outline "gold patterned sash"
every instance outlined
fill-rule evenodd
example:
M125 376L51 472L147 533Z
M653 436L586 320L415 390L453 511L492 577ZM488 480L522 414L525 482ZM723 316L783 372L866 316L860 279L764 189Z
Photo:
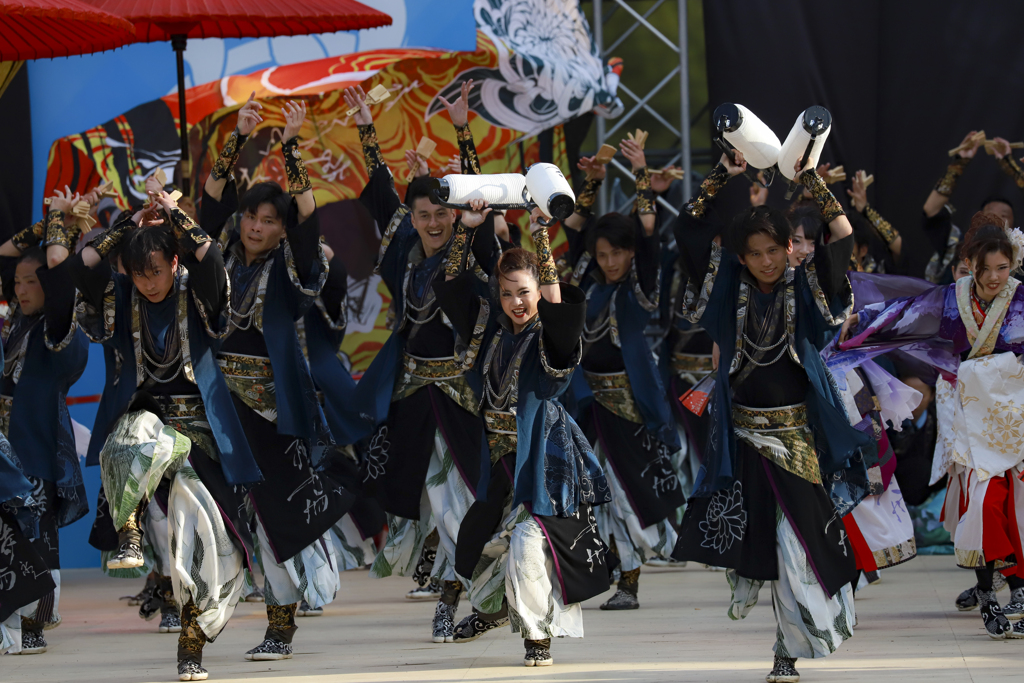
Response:
M615 373L595 373L584 371L584 376L598 404L605 408L617 416L634 423L643 424L643 420L636 406L627 374L623 372Z
M821 483L820 472L812 433L808 424L806 404L802 403L794 405L763 409L746 407L734 403L732 408L733 426L736 437L751 446L761 455L787 471L813 483Z
M485 427L492 464L509 452L515 452L517 448L517 423L515 414L511 412L485 409L484 414Z
M414 356L403 353L402 368L397 377L391 400L394 402L410 396L422 387L433 384L466 410L475 414L479 413L479 400L470 387L458 359L454 357L424 358Z
M0 431L5 437L9 435L10 422L13 403L13 397L4 395L0 395Z
M711 354L690 354L674 352L671 357L670 364L672 372L677 375L690 375L698 379L713 371L712 358Z
M272 422L276 422L276 396L273 371L269 358L235 353L220 353L217 358L217 362L223 374L229 389L250 408Z
M215 445L202 398L198 393L193 395L158 395L154 397L164 415L164 422L176 431L192 440L193 444L201 448L213 459L219 461L219 453Z

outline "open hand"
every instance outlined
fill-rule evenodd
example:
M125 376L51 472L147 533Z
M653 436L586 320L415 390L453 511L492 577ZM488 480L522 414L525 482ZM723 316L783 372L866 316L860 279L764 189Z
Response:
M343 97L348 109L359 108L354 117L356 125L368 125L373 123L372 115L366 101L366 95L361 86L357 85L345 89L343 92Z
M859 212L863 212L868 203L866 195L866 188L862 180L866 175L864 171L860 169L854 176L851 183L851 189L847 190L847 193L850 197L855 209Z
M55 189L53 197L51 201L51 210L61 211L66 215L70 214L75 206L82 199L81 194L73 193L67 185L63 194L60 190Z
M407 164L415 177L419 177L429 175L429 169L425 160L413 149L405 150L405 159Z
M255 92L253 91L247 101L238 112L236 127L239 135L246 136L250 135L258 124L262 122L263 120L259 113L263 106L255 100Z
M644 151L641 146L634 141L627 138L620 141L620 150L623 154L632 164L632 171L637 171L647 166Z
M607 169L605 164L602 164L596 161L596 155L589 157L582 157L576 166L581 170L585 172L587 180L603 180L606 176Z
M471 89L474 81L470 79L462 83L460 95L454 102L450 103L443 97L438 94L438 98L446 108L454 126L459 127L465 126L468 122L468 113L469 109L468 100Z
M301 129L306 117L306 104L303 100L293 101L286 103L282 110L285 117L286 123L283 134L283 140L287 141L299 135Z

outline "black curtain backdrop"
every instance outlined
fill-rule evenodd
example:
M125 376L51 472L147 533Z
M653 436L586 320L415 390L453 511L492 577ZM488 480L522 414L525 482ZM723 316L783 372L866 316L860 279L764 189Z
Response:
M0 131L3 131L6 163L0 165L0 243L4 242L13 234L30 224L32 211L32 172L31 123L29 97L28 67L24 64L0 99Z
M858 168L874 174L876 181L868 190L868 200L904 235L904 271L920 277L930 255L921 227L923 202L948 163L947 150L957 146L968 131L984 129L989 138L999 136L1014 141L1024 140L1024 48L1018 37L1024 19L1024 3L983 3L952 0L863 0L853 3L788 0L704 0L709 97L712 108L723 102L738 102L750 108L784 140L800 111L820 103L833 113L833 127L821 160L843 165L850 179ZM994 158L980 151L961 178L951 202L957 209L953 222L965 229L981 202L990 195L1001 194L1013 202L1018 226L1024 221L1024 203L1021 192L1000 170ZM726 216L748 205L748 183L741 178L728 184L720 205ZM772 185L769 203L784 208L785 178Z

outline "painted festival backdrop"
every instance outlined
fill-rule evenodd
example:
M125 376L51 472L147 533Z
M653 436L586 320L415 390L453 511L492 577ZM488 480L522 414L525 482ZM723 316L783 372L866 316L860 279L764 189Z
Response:
M391 294L372 270L380 242L379 230L357 200L367 178L355 123L347 114L341 90L358 82L366 90L382 84L391 96L372 109L383 153L403 195L407 170L403 155L427 135L438 145L427 163L435 176L458 152L454 130L439 96L453 101L463 80L474 79L469 118L483 173L521 172L539 160L553 161L569 174L562 123L589 112L615 117L623 108L615 93L617 77L608 78L576 0L448 0L443 13L422 11L429 3L412 0L381 0L367 3L395 16L395 26L350 34L244 41L195 41L188 48L191 87L186 91L191 163L184 171L193 189L202 184L235 122L235 113L253 91L264 107L263 120L244 147L237 166L240 193L259 180L285 181L280 145L284 122L281 108L288 99L304 99L309 113L301 135L303 154L314 190L326 239L343 258L349 274L348 332L341 352L355 374L364 371L389 334L387 318ZM115 105L98 108L107 114L87 121L78 113L79 130L49 138L44 178L35 181L37 205L41 208L42 188L65 187L84 192L103 181L112 181L119 195L100 206L100 222L144 198L144 180L159 166L172 179L179 160L177 93L171 82L162 82L156 94L134 60L145 45L96 56L93 67L75 67L98 81L103 79L95 70L125 69L141 80L139 89L125 88L141 95L133 100L118 93ZM95 566L99 556L84 544L89 529L76 529L84 520L62 532L69 566ZM93 348L88 372L71 393L78 397L98 395L102 388L102 354ZM91 427L94 408L86 402L72 416ZM564 246L564 235L551 233L556 252ZM59 61L46 65L47 79L59 68ZM33 88L41 74L30 69ZM525 215L511 217L525 226Z

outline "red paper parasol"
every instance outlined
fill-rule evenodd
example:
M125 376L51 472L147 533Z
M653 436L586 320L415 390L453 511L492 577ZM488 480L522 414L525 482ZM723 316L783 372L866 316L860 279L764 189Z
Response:
M177 55L179 110L182 161L188 161L186 102L183 53L188 38L232 38L300 35L362 29L389 25L393 22L390 16L354 0L304 0L300 4L272 0L88 0L91 5L126 19L135 25L137 42L153 42L170 40Z
M107 13L80 0L0 0L0 62L17 61L78 55L114 49L136 41L134 26L121 17Z

